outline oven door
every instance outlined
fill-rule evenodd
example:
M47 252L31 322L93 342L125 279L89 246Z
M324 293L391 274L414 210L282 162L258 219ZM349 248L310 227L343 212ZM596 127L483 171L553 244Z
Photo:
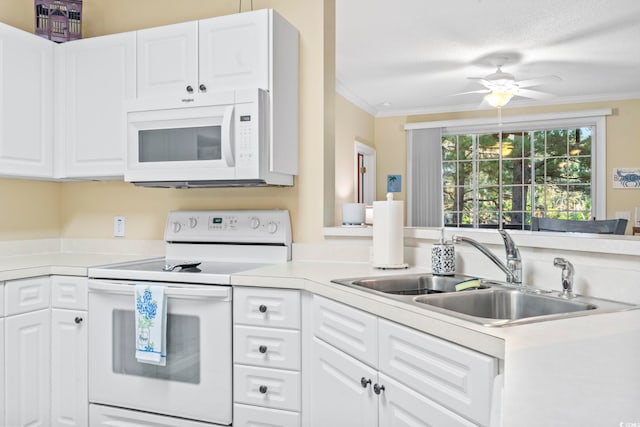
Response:
M232 340L231 287L223 286L166 284L165 294L167 298L167 366L158 366L136 362L135 358L134 297L134 282L99 280L91 279L89 283L89 310L91 314L89 325L89 402L116 406L228 425L232 422Z

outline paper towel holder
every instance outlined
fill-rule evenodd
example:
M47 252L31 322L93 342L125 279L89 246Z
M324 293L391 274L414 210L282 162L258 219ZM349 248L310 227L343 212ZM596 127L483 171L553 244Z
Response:
M374 214L373 233L372 264L374 268L383 269L404 269L408 268L408 264L403 261L404 254L403 211L403 202L399 201L393 201L393 193L387 193L386 201L374 201L373 206ZM376 212L379 208L380 212Z

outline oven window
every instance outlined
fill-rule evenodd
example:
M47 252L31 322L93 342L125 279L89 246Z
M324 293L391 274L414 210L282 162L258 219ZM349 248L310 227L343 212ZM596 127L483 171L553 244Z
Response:
M220 160L222 152L221 141L221 126L208 126L204 127L197 127L143 130L139 131L138 157L140 163L151 162Z
M194 316L167 314L167 351L166 366L159 366L138 362L135 358L135 343L134 310L113 310L113 373L141 376L151 378L196 384L200 384L200 325L199 318Z

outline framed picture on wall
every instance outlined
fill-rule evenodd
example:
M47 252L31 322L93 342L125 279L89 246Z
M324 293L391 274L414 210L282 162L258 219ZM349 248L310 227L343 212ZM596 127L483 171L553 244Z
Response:
M401 192L402 187L401 182L401 175L387 175L387 192Z

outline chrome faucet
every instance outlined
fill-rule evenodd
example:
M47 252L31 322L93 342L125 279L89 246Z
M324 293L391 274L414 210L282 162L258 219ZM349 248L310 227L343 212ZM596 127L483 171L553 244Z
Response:
M573 283L574 269L572 264L567 260L563 258L556 257L553 262L555 267L559 267L562 268L562 291L559 296L563 298L573 298L576 296L573 292Z
M453 243L468 243L476 248L485 255L506 274L506 279L508 283L520 285L522 284L522 263L519 251L516 245L506 231L502 230L498 230L504 241L507 261L505 265L499 258L482 244L470 238L459 235L453 235Z

